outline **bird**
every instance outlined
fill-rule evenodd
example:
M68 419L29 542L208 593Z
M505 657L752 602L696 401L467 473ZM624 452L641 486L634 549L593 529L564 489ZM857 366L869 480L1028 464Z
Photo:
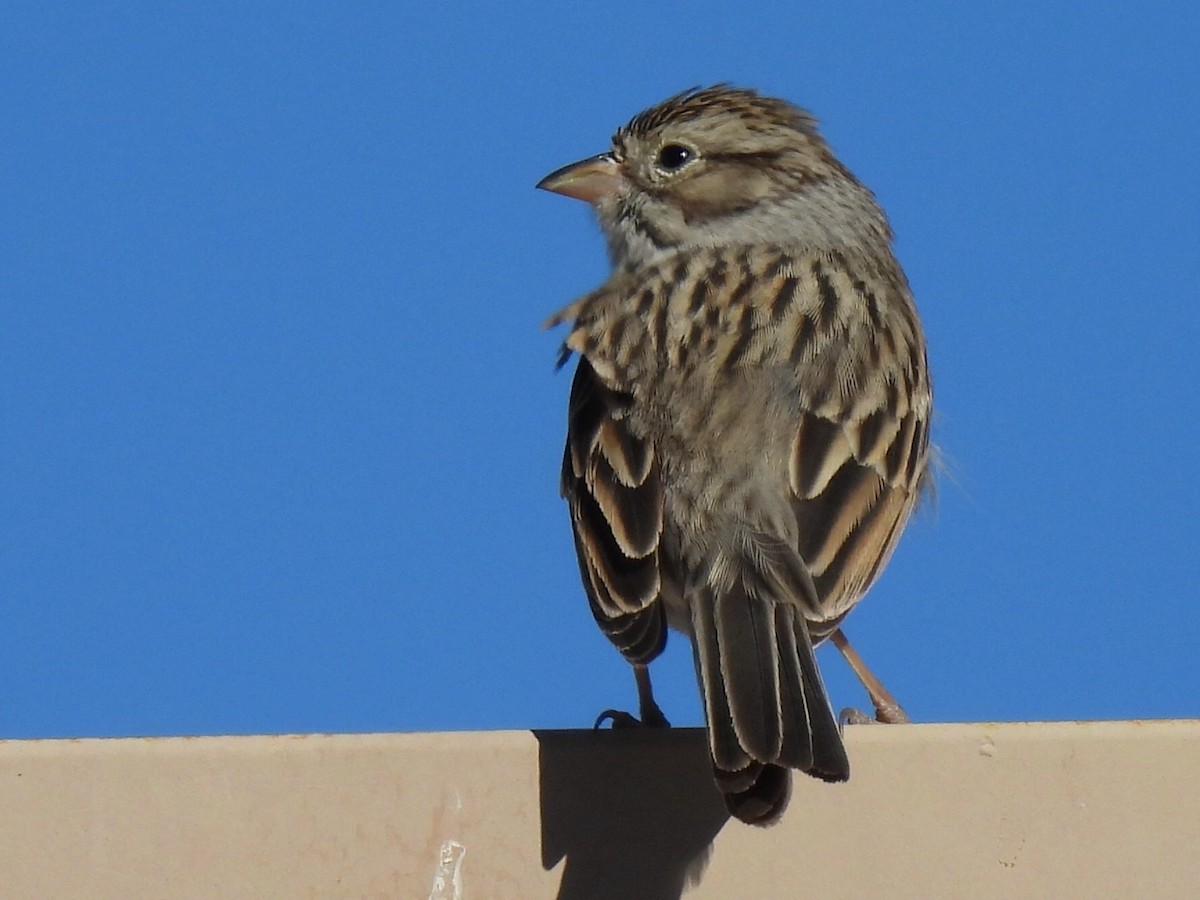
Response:
M905 721L904 712L859 660L840 629L844 618L875 582L930 482L932 393L924 334L908 282L893 252L893 230L875 197L834 154L808 110L751 89L720 84L683 91L639 113L614 133L609 150L551 172L536 187L591 204L605 238L612 270L606 282L549 317L545 327L567 326L558 365L579 356L570 392L560 488L567 502L584 592L598 626L635 669L640 718L607 710L614 724L667 725L652 693L648 664L662 652L671 629L691 638L715 780L731 816L756 826L777 823L789 801L792 769L832 783L849 778L849 759L815 659L814 646L831 638L866 683L881 720Z

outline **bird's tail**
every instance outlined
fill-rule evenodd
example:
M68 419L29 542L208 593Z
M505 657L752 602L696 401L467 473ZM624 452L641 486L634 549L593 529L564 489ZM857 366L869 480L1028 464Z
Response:
M752 824L773 824L783 812L790 794L790 769L796 769L827 781L845 781L849 775L849 763L817 667L805 618L798 604L769 598L761 588L736 577L727 589L700 588L692 594L691 608L696 666L704 701L715 776L732 816Z

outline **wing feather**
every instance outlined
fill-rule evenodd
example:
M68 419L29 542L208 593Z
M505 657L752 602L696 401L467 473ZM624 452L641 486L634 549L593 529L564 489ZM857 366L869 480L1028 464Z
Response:
M602 630L630 661L643 664L661 653L666 637L665 611L660 600L659 544L663 525L663 492L652 445L631 433L625 413L631 398L605 385L585 356L579 362L572 385L561 487L568 501L581 574L591 610Z

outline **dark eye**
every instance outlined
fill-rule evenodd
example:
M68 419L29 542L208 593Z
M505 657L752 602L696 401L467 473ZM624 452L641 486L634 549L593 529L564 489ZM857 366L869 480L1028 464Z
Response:
M659 151L656 158L656 166L667 172L677 171L690 161L694 155L693 151L686 147L678 144L666 144Z

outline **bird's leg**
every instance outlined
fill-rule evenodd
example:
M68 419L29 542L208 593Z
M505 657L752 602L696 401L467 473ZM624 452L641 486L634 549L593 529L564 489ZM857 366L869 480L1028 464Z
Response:
M867 667L857 652L849 642L839 627L829 637L855 673L866 690L875 708L875 721L888 724L903 724L911 721L908 715L872 672ZM857 724L873 721L860 711L853 709L846 709L838 716L841 723Z
M654 699L648 665L634 665L634 673L638 691L640 719L644 725L655 727L670 727L670 724Z
M604 710L595 722L594 728L599 729L607 720L612 723L613 728L640 727L670 727L670 724L654 699L650 680L649 669L647 665L633 664L638 693L640 719L628 712L612 709Z

